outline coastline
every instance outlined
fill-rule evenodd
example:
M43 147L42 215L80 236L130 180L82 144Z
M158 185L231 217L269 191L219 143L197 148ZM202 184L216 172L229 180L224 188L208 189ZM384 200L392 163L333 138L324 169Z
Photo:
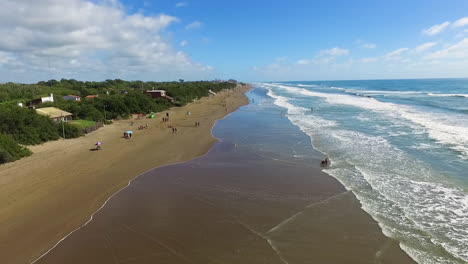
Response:
M296 163L263 153L231 143L231 139L221 132L223 141L215 145L207 154L183 163L160 167L141 175L103 208L92 222L59 245L36 263L113 263L121 261L127 263L207 263L214 261L225 263L308 263L319 262L354 263L414 263L400 248L397 241L383 235L378 223L364 211L356 197L334 178L305 162ZM272 131L263 125L278 124L270 119L261 120L254 116L251 121L260 128L255 130L245 117L255 115L247 109L255 107L250 105L237 112L220 124L215 132L232 131L241 138L245 127L250 127L249 136L267 136L266 142L271 142L271 134L263 135L264 130ZM241 140L232 142L246 143ZM289 129L298 130L289 125Z
M164 113L157 113L155 119L146 119L134 122L134 127L130 126L131 120L118 121L84 137L75 139L55 141L31 148L34 154L30 157L0 167L0 252L5 263L27 263L36 259L73 231L90 221L89 217L102 207L115 194L126 187L132 179L153 168L183 162L205 154L217 140L210 132L215 122L249 102L244 94L251 87L238 87L232 90L221 92L214 96L200 99L183 107L169 109L170 123L160 123ZM121 138L122 132L130 129L136 130L133 138L129 140ZM96 141L103 141L103 151L90 151ZM137 127L148 123L149 129L138 131ZM172 125L178 128L178 132L173 134L167 125ZM195 121L201 122L199 127L194 126ZM190 117L185 113L191 111Z

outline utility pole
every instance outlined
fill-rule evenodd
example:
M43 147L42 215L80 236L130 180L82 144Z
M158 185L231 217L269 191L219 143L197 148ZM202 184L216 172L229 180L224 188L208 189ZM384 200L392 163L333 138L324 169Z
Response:
M61 121L62 125L63 139L65 139L65 135L64 124L63 112L61 112Z
M107 122L106 117L106 106L104 103L104 117L105 121L104 124L108 123Z

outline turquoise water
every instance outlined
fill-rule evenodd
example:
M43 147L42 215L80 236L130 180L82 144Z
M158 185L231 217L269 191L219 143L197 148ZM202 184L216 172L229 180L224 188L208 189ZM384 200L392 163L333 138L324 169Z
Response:
M353 191L366 211L379 222L385 234L400 241L402 248L419 263L468 263L468 79L429 79L425 80L316 81L309 82L258 83L255 90L262 91L270 97L271 101L258 99L264 104L262 111L275 115L282 114L287 120L276 118L273 122L291 122L302 130L308 137L309 144L305 144L302 136L280 131L293 142L296 136L301 147L290 151L283 148L284 157L294 152L292 158L307 159L307 148L313 148L329 156L333 165L324 171L336 178L348 189ZM255 93L250 93L251 101L255 101ZM268 104L273 104L280 108L275 108Z

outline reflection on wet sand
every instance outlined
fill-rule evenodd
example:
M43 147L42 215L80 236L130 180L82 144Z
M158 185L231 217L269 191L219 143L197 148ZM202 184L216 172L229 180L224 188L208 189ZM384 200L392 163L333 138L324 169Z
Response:
M131 186L118 194L99 212L95 215L94 220L65 240L36 263L237 263L413 263L396 242L383 236L377 224L361 210L359 202L334 179L315 169L302 165L273 160L239 149L228 143L220 143L205 156L186 163L159 168L139 177Z

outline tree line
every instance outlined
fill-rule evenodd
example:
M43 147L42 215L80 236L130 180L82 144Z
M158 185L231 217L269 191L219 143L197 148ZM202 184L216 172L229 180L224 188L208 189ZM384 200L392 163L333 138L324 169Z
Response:
M73 118L97 121L103 121L128 118L132 114L140 113L147 114L151 112L160 112L174 106L182 106L196 99L209 95L209 91L218 92L224 89L233 89L237 84L233 82L208 82L204 81L192 82L151 82L115 80L108 80L101 82L87 82L63 79L59 81L55 80L43 81L33 84L22 84L10 83L0 84L0 163L13 161L32 153L25 146L39 144L63 137L62 128L67 138L79 137L83 134L78 127L66 123L62 124L53 121L49 118L38 114L32 109L19 107L16 103L25 103L30 100L54 93L54 102L44 103L37 107L44 107L53 106L73 114ZM174 101L161 98L153 99L142 92L146 90L158 89L165 90L167 95L174 97ZM89 95L99 95L94 98L84 98L81 102L67 101L61 98L65 95L76 95L82 97Z

